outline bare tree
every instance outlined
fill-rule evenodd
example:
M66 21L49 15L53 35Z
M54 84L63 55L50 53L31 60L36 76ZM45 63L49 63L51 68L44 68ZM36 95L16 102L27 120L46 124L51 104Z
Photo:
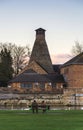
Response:
M81 44L77 41L75 41L75 44L72 48L72 52L73 56L75 56L83 52L83 45Z
M1 43L0 44L0 52L3 48L7 48L5 49L10 50L13 61L13 63L14 75L18 74L20 71L21 70L28 64L28 62L30 55L31 51L30 53L30 49L29 45L25 46L17 46L16 44L8 43L3 43L5 44Z

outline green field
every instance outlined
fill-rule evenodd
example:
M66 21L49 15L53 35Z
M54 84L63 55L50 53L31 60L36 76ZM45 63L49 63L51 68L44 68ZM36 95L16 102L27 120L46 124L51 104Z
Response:
M10 110L12 111L4 110L0 110L0 130L83 130L83 111L81 110L63 110L49 111L44 114L42 113L34 114L33 115L31 111L19 110L20 111Z

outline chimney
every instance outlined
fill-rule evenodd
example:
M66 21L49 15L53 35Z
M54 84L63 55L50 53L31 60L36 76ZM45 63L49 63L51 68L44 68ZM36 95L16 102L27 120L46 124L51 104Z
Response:
M36 31L36 40L42 40L40 39L45 40L45 31L47 31L41 28L38 29L34 31Z
M36 31L36 40L35 40L32 52L31 57L29 63L33 62L31 61L35 61L48 73L53 73L54 72L53 69L51 60L48 49L45 39L45 31L47 31L41 28L38 29L34 31Z

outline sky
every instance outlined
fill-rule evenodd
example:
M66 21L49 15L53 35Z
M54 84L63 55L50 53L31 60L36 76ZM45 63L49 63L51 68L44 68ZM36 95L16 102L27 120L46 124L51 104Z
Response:
M48 47L52 60L53 64L63 63L70 59L69 54L70 56L71 52L72 47L75 43L75 41L79 41L79 43L83 44L83 0L0 0L0 42L4 43L5 42L9 42L14 43L18 45L24 45L22 46L29 45L31 49L32 49L35 39L35 30L41 27L42 28L46 30L46 40Z

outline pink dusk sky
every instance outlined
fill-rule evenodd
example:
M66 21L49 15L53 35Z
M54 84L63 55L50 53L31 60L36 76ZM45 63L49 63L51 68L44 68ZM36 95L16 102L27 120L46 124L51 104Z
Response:
M76 43L74 42L78 40L81 43L83 43L83 0L37 0L0 0L0 42L4 43L5 42L9 42L14 43L18 45L22 45L24 46L28 44L29 44L32 49L34 43L35 37L35 30L41 27L42 28L46 30L46 40L49 50L53 64L63 63L70 59L69 55L71 55L71 52L72 46Z
M72 58L69 54L57 54L55 55L51 55L51 59L53 64L62 64L66 62Z

